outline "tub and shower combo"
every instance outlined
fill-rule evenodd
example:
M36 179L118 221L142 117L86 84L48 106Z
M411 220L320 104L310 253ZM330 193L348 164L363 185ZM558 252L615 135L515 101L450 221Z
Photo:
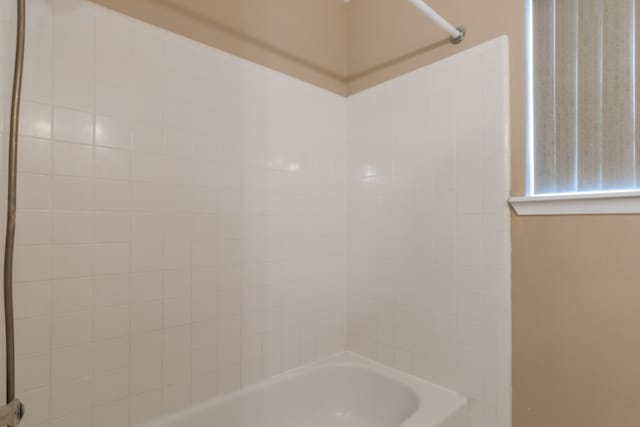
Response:
M161 420L148 424L143 427L373 427L470 427L469 406L467 398L458 393L367 359L350 352L344 352L323 360L283 373L263 382L201 404ZM450 34L450 42L457 45L465 38L465 28L451 25L421 0L408 0Z
M352 352L342 352L320 361L311 362L264 380L256 384L250 384L231 393L217 396L176 413L161 417L143 425L147 427L470 427L470 397L480 393L473 383L461 390L471 392L469 397L369 359ZM18 425L25 409L15 395L12 281L12 268L16 206L16 161L18 141L18 124L20 108L20 87L24 52L25 0L18 0L17 43L11 119L10 123L8 224L6 236L4 295L7 343L6 347L7 397L8 403L0 409L0 425ZM448 33L453 44L461 43L465 36L465 28L452 26L421 0L408 0Z

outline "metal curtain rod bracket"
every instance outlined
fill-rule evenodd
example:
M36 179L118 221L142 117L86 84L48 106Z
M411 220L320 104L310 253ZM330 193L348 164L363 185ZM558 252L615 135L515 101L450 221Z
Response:
M437 25L450 35L450 42L453 44L458 44L462 42L466 36L466 32L465 28L461 26L455 27L446 20L422 0L407 0L414 6L433 21Z
M462 42L465 38L466 34L466 30L464 26L459 26L455 28L459 31L457 36L450 36L450 42L453 44L458 44Z

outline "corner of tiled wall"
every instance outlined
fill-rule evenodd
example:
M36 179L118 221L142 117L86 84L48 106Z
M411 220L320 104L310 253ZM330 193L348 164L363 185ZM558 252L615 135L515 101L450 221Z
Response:
M507 200L509 189L508 147L508 65L506 39L499 38L365 91L349 99L349 204L348 208L349 262L348 348L366 356L458 391L471 398L472 426L477 427L510 426L510 221Z
M18 393L29 408L23 426L73 427L134 425L344 349L346 332L346 219L345 100L318 88L80 0L29 0L25 73L20 136L18 222L15 273ZM6 149L8 83L11 55L4 47L0 52L3 106L0 132ZM13 1L0 1L1 46L13 43Z

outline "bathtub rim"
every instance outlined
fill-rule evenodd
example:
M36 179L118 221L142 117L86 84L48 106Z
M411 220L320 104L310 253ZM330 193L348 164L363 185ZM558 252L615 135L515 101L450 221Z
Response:
M211 407L243 396L250 393L259 391L302 375L333 367L349 367L367 370L406 387L414 394L418 401L418 407L401 423L397 427L438 427L448 419L460 411L468 408L469 399L460 393L416 376L378 362L351 351L342 351L319 360L313 361L277 374L256 383L245 386L226 394L214 396L209 399L191 405L177 412L161 416L145 422L133 425L133 427L172 427L173 423L197 414ZM429 424L425 424L425 418L429 418L426 407L425 394L432 394L437 391L438 396L449 410L438 417L428 420Z

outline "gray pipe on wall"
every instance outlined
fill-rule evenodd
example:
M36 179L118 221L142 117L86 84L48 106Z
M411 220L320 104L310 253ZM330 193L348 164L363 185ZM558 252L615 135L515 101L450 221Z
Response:
M0 424L10 426L17 426L24 415L24 407L20 401L15 398L15 344L13 298L13 264L15 240L17 187L17 160L20 105L24 59L25 33L25 0L17 0L17 21L16 44L11 109L9 144L7 218L4 263L4 301L6 348L6 394L7 404L0 409Z

